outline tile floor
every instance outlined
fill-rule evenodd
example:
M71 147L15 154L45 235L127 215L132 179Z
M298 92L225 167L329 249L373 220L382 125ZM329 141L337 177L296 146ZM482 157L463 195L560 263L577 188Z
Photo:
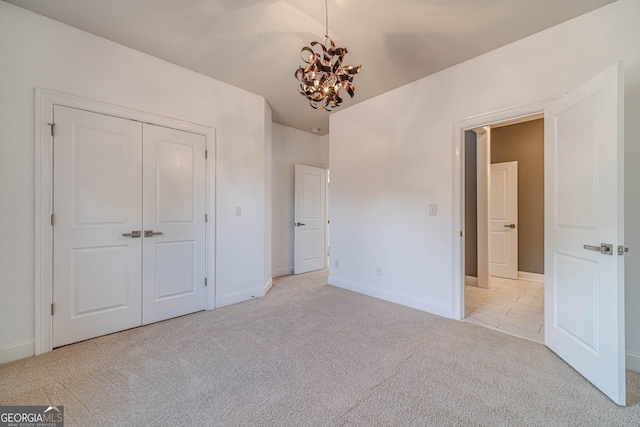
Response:
M544 284L540 282L519 279L515 280L497 277L491 277L491 289L486 289L465 285L465 321L476 324L540 343L544 343Z

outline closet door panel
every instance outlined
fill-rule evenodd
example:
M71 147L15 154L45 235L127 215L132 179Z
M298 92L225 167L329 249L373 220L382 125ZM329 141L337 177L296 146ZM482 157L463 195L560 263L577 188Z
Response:
M142 205L141 200L142 182L142 124L133 121L55 105L54 114L56 134L54 138L54 201L53 300L55 313L53 319L53 343L55 347L122 330L141 325L141 273L142 239L134 237L134 231L141 231Z
M143 226L144 230L143 247L143 323L146 324L206 309L205 307L205 137L197 134L145 124L144 135Z

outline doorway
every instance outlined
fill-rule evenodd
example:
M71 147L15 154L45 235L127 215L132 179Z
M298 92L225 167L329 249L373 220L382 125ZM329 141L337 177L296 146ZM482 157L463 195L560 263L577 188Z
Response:
M626 400L625 385L624 263L624 172L623 163L624 141L624 119L622 106L624 101L624 68L621 62L612 65L558 98L534 104L519 106L470 118L454 123L454 213L454 230L461 232L454 240L454 272L453 317L462 320L464 316L464 187L464 131L511 121L517 118L543 113L546 122L544 139L545 231L545 278L544 313L545 319L544 344L617 403L624 406Z
M535 115L467 131L465 135L465 192L465 254L464 319L476 324L540 343L544 342L544 134L543 115Z

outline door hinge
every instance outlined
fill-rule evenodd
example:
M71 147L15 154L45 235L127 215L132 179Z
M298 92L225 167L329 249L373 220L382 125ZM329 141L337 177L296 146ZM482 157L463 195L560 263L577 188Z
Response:
M208 280L205 276L205 287L208 286Z
M55 218L54 214L52 213L50 217L50 220L51 226L54 226Z
M205 214L205 222L208 222L208 214Z
M208 157L208 150L205 150L205 159L209 158Z
M50 126L51 131L51 135L52 137L55 136L55 123L53 122L47 124Z
M51 314L53 317L54 313L54 305L55 304L51 303Z
M461 230L460 232L460 236L462 237L463 236L463 232Z
M618 255L621 256L625 253L629 252L629 248L621 245L619 245L618 248Z

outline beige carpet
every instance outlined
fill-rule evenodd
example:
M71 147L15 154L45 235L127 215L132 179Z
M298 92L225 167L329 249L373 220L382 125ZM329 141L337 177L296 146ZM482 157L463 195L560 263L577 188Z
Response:
M542 345L463 322L453 321L329 286L325 271L278 279L267 297L204 313L200 313L68 346L38 357L0 365L0 405L65 405L66 426L217 426L222 425L245 426L369 426L373 425L394 426L640 426L640 405L620 408ZM631 399L637 402L640 395L640 374L630 373Z

